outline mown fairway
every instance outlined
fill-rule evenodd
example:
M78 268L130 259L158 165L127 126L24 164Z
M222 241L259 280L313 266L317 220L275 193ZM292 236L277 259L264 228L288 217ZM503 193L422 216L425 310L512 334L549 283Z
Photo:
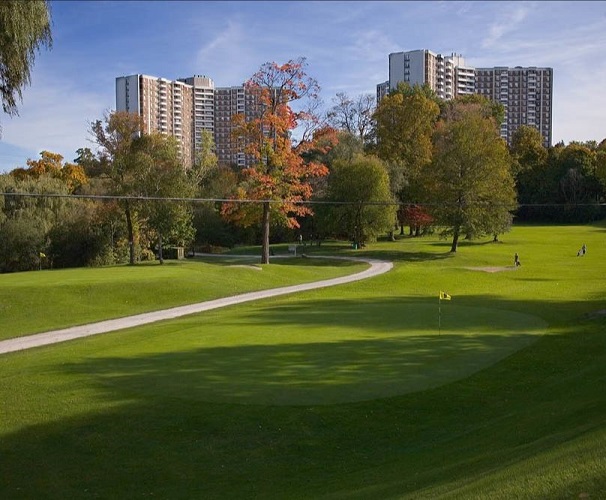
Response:
M263 273L259 258L241 259L216 256L206 260L166 261L163 266L155 262L142 263L135 266L120 266L100 268L60 270L45 270L37 272L8 274L0 275L0 340L45 331L199 302L261 289L267 289L354 273L368 267L364 264L348 262L325 262L277 258Z
M357 252L345 248L320 247L319 252L364 255L395 261L393 272L358 283L235 306L164 323L1 356L0 498L602 498L606 492L606 342L602 310L606 309L606 226L517 227L502 238L503 243L463 243L456 256L448 254L449 243L435 238L379 243ZM279 266L284 268L283 280L320 279L359 269L325 264L316 268L313 258L273 264L260 272L226 265L221 270L226 294L233 293L232 273L249 272L251 287ZM208 264L186 263L193 268L170 280L173 305L192 292L190 281L201 266L197 279L204 282ZM28 273L20 276L35 286L37 276L48 297L47 311L66 308L65 297L48 285L44 273ZM446 290L453 298L441 304L441 331L438 331L438 291ZM507 268L519 252L522 268L488 272L476 268ZM120 289L125 285L115 283L116 299L107 299L108 309L121 307ZM84 286L99 270L78 270ZM576 258L577 249L586 242L588 255ZM110 279L105 285L104 296L114 297ZM103 316L103 300L98 299L96 315Z

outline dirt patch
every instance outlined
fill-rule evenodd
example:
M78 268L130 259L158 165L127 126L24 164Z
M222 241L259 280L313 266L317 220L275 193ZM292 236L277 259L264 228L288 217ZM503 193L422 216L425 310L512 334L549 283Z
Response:
M515 266L504 266L502 267L467 267L466 269L491 273L492 273L517 270Z
M228 267L235 267L252 269L254 270L261 271L262 269L263 268L252 265L231 265Z

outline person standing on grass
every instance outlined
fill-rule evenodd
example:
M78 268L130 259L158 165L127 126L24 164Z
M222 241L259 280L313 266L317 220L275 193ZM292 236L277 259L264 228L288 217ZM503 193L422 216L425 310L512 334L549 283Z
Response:
M521 264L519 260L519 256L517 252L516 252L514 256L514 265L515 267L519 267Z

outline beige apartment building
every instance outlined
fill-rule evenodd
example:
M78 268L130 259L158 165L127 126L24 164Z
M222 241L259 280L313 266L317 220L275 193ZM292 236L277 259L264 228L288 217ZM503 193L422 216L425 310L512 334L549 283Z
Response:
M551 146L552 134L553 68L510 67L475 68L466 66L463 56L453 53L449 57L425 49L389 54L389 80L377 85L377 103L401 82L422 85L427 83L439 98L452 99L458 96L477 93L503 105L505 109L505 118L500 128L500 136L510 144L514 132L522 125L534 126L541 133L545 147Z
M553 68L521 67L510 68L506 67L495 67L493 68L476 68L476 92L502 104L505 109L505 118L501 126L501 135L510 145L513 134L520 126L525 125L537 128L542 135L544 147L550 147L552 143Z
M474 69L466 66L464 59L461 55L453 53L448 56L435 53L427 49L389 54L389 75L388 86L389 90L395 90L399 82L408 82L410 86L428 84L438 97L445 99L451 99L460 95L472 94L474 90ZM377 85L377 95L386 93L387 82Z
M194 158L193 100L192 86L179 81L175 81L144 75L132 75L116 78L116 110L139 114L143 119L145 133L157 132L175 137L179 142L182 161L186 167L192 166Z
M212 79L198 75L173 81L162 78L139 74L116 78L116 110L134 112L142 116L145 126L144 133L157 132L176 137L180 144L183 162L186 167L192 166L200 146L201 130L207 130L213 134L216 153L220 164L235 166L243 168L251 164L252 158L245 155L242 143L234 139L232 118L236 114L243 113L248 120L256 114L256 100L254 94L243 86L225 87L216 88Z

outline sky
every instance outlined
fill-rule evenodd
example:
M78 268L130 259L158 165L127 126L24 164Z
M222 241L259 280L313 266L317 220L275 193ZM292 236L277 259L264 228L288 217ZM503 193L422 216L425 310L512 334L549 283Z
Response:
M209 76L218 87L241 85L266 62L284 63L303 56L307 61L307 73L318 81L326 108L340 91L351 97L376 93L376 85L388 79L388 54L424 48L443 55L462 54L468 67L521 66L551 67L554 71L553 108L553 143L606 139L606 56L606 2L598 1L257 1L89 1L65 0L51 2L53 47L38 52L31 73L31 84L24 88L18 116L12 117L0 112L0 173L26 166L27 159L37 159L43 150L59 153L70 163L77 157L76 150L85 146L95 150L89 124L115 109L115 77L140 73L172 80L197 75Z

